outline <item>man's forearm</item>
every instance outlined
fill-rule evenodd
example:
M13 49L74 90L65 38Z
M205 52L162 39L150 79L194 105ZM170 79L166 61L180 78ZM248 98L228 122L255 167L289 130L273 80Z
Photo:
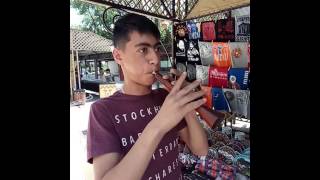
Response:
M189 138L188 136L189 142L189 147L192 152L197 155L207 155L208 149L208 141L206 133L205 133L203 128L200 124L196 117L195 113L189 113L185 118L188 128L188 132Z
M160 142L164 135L164 133L159 130L159 128L153 126L152 120L146 127L136 142L131 149L116 166L111 169L104 175L103 180L129 180L127 179L134 180L140 180L149 164L151 158L156 148Z

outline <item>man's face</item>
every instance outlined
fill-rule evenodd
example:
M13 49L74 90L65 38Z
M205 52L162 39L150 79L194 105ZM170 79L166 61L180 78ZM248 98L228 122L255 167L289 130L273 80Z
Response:
M153 70L158 71L160 68L160 48L161 46L160 41L150 34L141 34L135 31L129 35L130 39L125 45L125 49L120 49L120 53L121 61L117 62L121 65L124 75L126 81L130 81L144 86L148 86L152 85L155 81L154 75L152 74Z

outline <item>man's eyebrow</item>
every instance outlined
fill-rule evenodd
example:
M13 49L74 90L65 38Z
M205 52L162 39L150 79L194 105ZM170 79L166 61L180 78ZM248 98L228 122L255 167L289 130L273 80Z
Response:
M159 42L158 42L154 45L152 46L151 44L143 42L133 45L136 47L144 46L151 47L156 47L162 44Z

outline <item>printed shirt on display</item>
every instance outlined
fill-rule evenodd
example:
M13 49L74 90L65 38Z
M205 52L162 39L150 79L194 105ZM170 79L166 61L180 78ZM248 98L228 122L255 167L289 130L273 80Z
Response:
M212 50L214 62L214 65L218 67L230 67L231 65L231 60L229 44L227 43L225 43L213 42Z
M201 23L201 27L202 37L203 41L212 41L216 40L215 29L215 25L213 21L208 21L210 22L203 22Z
M224 88L228 87L228 68L224 68L212 66L209 69L209 83L208 83L210 87L215 87Z

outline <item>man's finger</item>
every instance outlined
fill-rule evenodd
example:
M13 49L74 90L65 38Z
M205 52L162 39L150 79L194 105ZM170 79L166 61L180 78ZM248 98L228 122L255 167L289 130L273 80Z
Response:
M171 73L175 75L179 78L181 76L182 72L179 71L179 70L171 68L170 70L170 74Z
M183 72L177 81L176 81L174 86L171 91L171 92L175 92L179 91L187 75L187 74L185 71L184 74Z

